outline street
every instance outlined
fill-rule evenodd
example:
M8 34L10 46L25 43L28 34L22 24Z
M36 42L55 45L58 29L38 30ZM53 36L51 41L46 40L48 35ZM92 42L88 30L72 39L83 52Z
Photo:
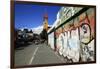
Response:
M56 64L61 63L67 63L63 60L65 59L61 57L53 51L50 47L45 44L46 43L36 45L32 43L33 44L31 44L27 46L21 47L15 50L15 66L19 66L30 65L36 65L51 64L55 64L58 63Z

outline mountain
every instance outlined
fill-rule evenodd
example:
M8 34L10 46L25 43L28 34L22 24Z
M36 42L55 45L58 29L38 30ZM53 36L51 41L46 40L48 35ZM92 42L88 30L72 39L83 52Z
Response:
M37 27L32 29L33 32L37 34L40 34L43 29L43 26L39 26ZM48 25L50 27L53 25Z
M37 27L32 29L33 32L37 34L40 34L43 29L43 26L39 26Z

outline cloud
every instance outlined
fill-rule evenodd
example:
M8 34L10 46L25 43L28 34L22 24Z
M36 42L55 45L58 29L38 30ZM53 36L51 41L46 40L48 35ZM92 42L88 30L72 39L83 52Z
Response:
M39 26L35 28L32 28L33 32L39 34L40 34L43 29L43 26Z
M47 25L50 27L52 27L52 25Z
M43 29L43 26L42 25L34 28L32 28L32 29L34 33L40 34ZM52 27L52 25L47 25L50 27Z

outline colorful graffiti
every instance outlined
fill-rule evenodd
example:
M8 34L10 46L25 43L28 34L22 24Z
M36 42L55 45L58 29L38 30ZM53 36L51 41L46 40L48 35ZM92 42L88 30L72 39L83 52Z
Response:
M56 43L56 47L55 47L57 52L60 54L58 55L65 56L63 57L69 60L71 60L71 62L79 62L83 61L81 62L88 61L94 61L95 58L94 57L95 52L94 51L94 46L95 36L94 38L95 34L95 9L93 8L91 8L89 9L80 15L70 21L57 29L54 31L56 35L55 34L56 40L55 38Z

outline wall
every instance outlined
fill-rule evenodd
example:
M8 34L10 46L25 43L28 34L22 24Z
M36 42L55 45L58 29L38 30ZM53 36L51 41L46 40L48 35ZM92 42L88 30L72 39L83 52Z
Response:
M55 49L54 46L54 32L53 32L49 34L48 37L48 43L50 47L54 50Z
M74 63L75 62L79 62L80 57L82 62L84 61L86 62L90 61L94 61L95 58L94 57L95 51L94 53L95 45L90 46L91 44L95 44L94 41L95 40L93 35L96 33L94 33L95 25L94 27L95 23L95 9L93 8L89 8L89 9L75 18L65 24L61 26L57 29L56 30L56 45L57 51L59 54L65 56L63 57L68 57L68 59L72 59ZM61 17L62 19L64 18L62 17ZM91 54L88 53L92 52L91 53ZM61 14L63 11L62 9L62 11ZM84 31L85 29L85 33ZM72 25L73 24L75 25Z

